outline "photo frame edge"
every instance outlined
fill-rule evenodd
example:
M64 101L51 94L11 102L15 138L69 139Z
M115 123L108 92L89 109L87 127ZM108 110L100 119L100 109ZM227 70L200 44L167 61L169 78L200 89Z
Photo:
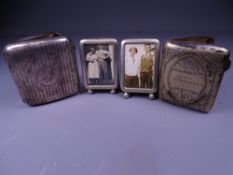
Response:
M153 93L158 93L158 86L157 88L158 82L158 78L159 74L158 67L160 56L160 42L158 39L154 38L138 38L136 39L125 39L121 41L121 50L120 55L121 57L120 62L121 60L120 67L121 65L120 72L120 85L121 89L123 92L132 93L142 93L146 94ZM150 89L134 88L126 89L124 85L125 85L124 79L125 75L125 45L128 44L141 44L149 42L147 43L152 43L156 46L158 46L154 52L154 53L158 52L157 53L155 56L155 60L156 60L153 65L154 67L154 72L153 72L156 77L153 83L153 87L154 88Z
M117 54L116 49L117 51L117 45L118 43L116 39L114 38L89 38L87 39L81 39L79 43L80 45L79 49L80 47L81 64L83 76L84 86L87 90L116 90L118 87L118 67ZM111 44L115 47L113 48L114 56L114 83L111 85L88 85L87 81L88 81L86 64L85 63L85 58L84 45L86 44L106 44L111 45Z

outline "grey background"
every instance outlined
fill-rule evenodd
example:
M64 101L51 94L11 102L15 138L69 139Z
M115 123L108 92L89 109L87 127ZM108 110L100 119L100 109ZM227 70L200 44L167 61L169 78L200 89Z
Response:
M214 106L210 113L205 114L189 110L166 103L160 100L149 101L145 95L134 95L131 99L124 100L122 92L112 95L107 92L101 92L91 95L83 91L73 97L50 104L37 107L30 107L22 103L8 69L1 56L0 63L0 175L75 175L79 174L86 175L152 175L156 174L163 175L217 175L221 174L232 175L233 171L233 141L232 132L233 114L232 91L233 85L232 68L226 72ZM82 85L82 79L78 43L81 38L105 36L117 38L119 42L123 39L134 37L152 37L160 39L162 43L167 39L174 36L201 35L215 35L218 45L233 49L232 41L233 41L232 5L231 1L203 1L199 0L193 1L188 0L170 1L166 0L162 1L125 1L121 0L115 1L64 1L9 1L1 2L0 50L2 50L5 44L13 40L29 35L51 31L57 31L72 38L76 44L80 79Z
M115 1L111 0L86 1L72 0L62 0L54 1L42 0L38 1L22 0L3 0L1 3L1 31L0 35L8 37L14 35L27 35L44 32L53 31L58 31L64 33L71 33L79 36L81 34L87 35L94 34L104 35L108 34L113 35L125 33L130 33L143 34L146 32L153 32L154 35L159 32L166 32L177 31L182 33L189 31L196 33L221 32L232 32L233 28L232 18L233 14L232 7L232 2L229 0L204 0L177 0L173 1L165 0L119 0Z

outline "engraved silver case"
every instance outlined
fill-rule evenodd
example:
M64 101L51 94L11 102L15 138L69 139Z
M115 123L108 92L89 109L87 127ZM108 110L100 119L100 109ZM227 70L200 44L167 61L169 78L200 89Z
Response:
M63 98L68 97L77 93L79 88L78 73L76 60L75 47L73 41L64 36L63 36L58 33L47 33L34 36L24 38L17 41L11 43L6 46L3 52L4 59L8 65L23 102L33 106L47 103L55 101Z
M91 95L94 91L99 90L110 90L110 93L115 93L118 86L118 71L117 50L117 40L113 38L91 38L89 39L82 39L80 42L80 53L82 65L83 78L85 87ZM85 45L111 45L113 46L112 55L113 53L112 65L113 63L112 70L112 76L113 82L114 83L110 84L92 85L88 83L87 67L85 49Z
M208 112L212 107L214 103L224 73L230 66L230 62L229 58L230 52L226 49L221 47L213 46L214 38L208 37L188 37L186 38L182 38L169 40L164 44L162 60L160 82L160 87L159 94L160 98L169 102L192 109L204 112Z
M121 42L121 55L120 74L120 79L121 89L124 93L124 97L127 98L133 93L142 93L149 94L149 99L154 99L155 93L157 92L158 76L159 63L160 49L160 43L158 39L150 38L139 38L137 39L126 39ZM142 88L129 88L125 87L125 55L126 49L125 49L127 44L144 44L146 43L153 44L155 48L154 49L153 53L154 53L153 72L153 79L152 88L148 89Z

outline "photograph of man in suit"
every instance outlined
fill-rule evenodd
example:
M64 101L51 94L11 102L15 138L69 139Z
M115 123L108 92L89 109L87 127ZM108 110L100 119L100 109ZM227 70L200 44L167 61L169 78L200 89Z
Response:
M97 49L95 53L98 57L99 71L100 77L100 81L98 81L102 84L107 84L112 83L112 76L111 65L112 59L111 57L112 53L110 53L110 51L105 48L110 46L102 45L97 45Z
M151 44L147 43L144 45L144 49L145 53L141 56L140 73L140 77L141 83L140 81L141 86L140 87L142 88L146 88L151 89L152 87L153 81L152 83L153 71L154 56L155 55L151 54L152 49L151 48Z

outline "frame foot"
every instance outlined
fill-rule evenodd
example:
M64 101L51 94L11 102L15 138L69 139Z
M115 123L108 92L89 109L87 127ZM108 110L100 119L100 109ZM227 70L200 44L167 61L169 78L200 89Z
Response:
M124 94L124 98L129 98L129 96L130 98L129 93L125 92Z
M155 97L153 93L150 93L148 97L149 97L150 100L154 99Z
M90 94L94 94L93 90L89 89L88 92Z
M111 94L115 94L117 92L115 91L117 90L114 89L110 90L110 92Z

